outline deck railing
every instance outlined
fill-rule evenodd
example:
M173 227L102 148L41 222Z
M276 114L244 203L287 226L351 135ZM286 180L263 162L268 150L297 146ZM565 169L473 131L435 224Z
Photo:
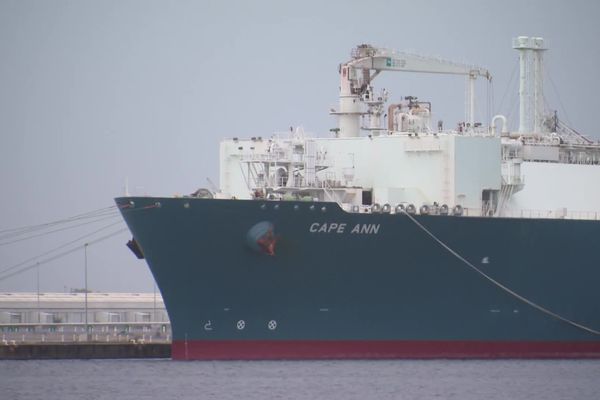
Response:
M586 220L595 220L600 221L600 211L580 211L576 210L570 211L566 209L549 210L533 209L511 210L505 210L500 214L484 213L482 209L478 208L462 208L462 213L458 216L471 217L508 218L546 219ZM377 211L373 211L373 206L364 206L341 205L344 210L355 213L382 213L382 203ZM439 208L434 212L435 208L430 207L428 215L439 215ZM392 205L389 214L396 214L395 207L396 206ZM420 206L415 205L416 215L420 214ZM448 215L455 215L453 208L449 208Z

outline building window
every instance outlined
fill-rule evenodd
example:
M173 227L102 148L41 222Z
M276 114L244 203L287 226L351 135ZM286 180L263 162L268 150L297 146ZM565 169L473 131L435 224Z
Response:
M151 322L151 313L141 312L137 312L136 315L136 321L134 322Z
M11 324L17 324L22 323L22 314L20 313L10 312L9 315L9 320Z
M115 323L121 322L121 317L120 313L112 312L108 312L108 322L112 322Z

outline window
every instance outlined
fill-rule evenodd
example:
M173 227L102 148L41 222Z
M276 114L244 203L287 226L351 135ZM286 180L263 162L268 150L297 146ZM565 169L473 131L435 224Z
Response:
M21 313L11 312L9 314L9 320L11 324L17 324L22 323L22 315Z
M120 313L114 312L108 312L108 322L121 322L121 317Z
M370 190L363 190L362 193L362 205L371 205L372 203L372 191Z

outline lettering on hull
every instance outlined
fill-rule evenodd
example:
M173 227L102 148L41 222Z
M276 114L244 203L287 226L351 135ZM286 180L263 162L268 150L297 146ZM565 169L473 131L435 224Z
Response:
M358 224L350 225L346 223L327 222L323 223L315 222L309 225L309 232L312 233L339 234L344 234L377 235L380 230L380 224Z

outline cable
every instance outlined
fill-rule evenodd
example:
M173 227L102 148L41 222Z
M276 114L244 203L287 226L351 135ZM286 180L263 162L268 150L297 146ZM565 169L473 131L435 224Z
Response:
M115 205L107 207L87 212L63 219L45 223L41 224L25 226L24 227L10 228L0 230L0 233L25 229L32 228L49 225L57 224L66 221L96 213L112 209L116 209L118 207Z
M85 222L78 224L65 227L37 234L22 238L16 239L6 242L0 242L0 247L3 246L23 241L42 236L48 235L54 233L63 231L98 222L119 217L119 215L115 213L114 215L108 215L94 220Z
M71 218L67 220L34 226L21 228L22 229L14 229L9 232L5 232L4 234L0 234L0 240L4 240L32 233L38 231L42 231L49 228L63 224L68 224L79 221L93 218L97 218L110 215L118 215L118 212L115 210L109 210L100 212L88 215Z
M68 223L84 219L94 218L110 214L117 214L116 206L112 206L76 215L60 220L40 224L0 230L0 239L5 239L9 237L19 236L23 234L40 230L64 223Z
M508 121L512 121L512 116L515 111L517 107L517 103L519 102L513 101L510 105L510 107L506 116Z
M550 75L551 74L547 74L548 80L550 81L553 88L556 94L557 98L562 110L565 114L565 118L570 126L572 126L565 107L564 106L557 88L552 79Z
M82 246L78 246L69 250L63 252L56 255L27 266L20 269L16 271L0 276L0 281L3 281L17 275L44 264L80 250L84 248L85 245L89 246L98 243L125 231L127 231L127 228L123 228L119 230L106 235L94 240L87 243Z
M511 85L515 75L518 66L518 62L515 62L509 81L506 87L499 106L498 109L501 110L506 96L511 88Z
M11 270L16 268L29 262L52 253L62 248L66 247L83 239L92 236L101 231L118 224L122 223L124 221L118 221L113 223L106 225L92 232L77 238L45 252L32 257L13 265L4 269L0 271L0 275L4 274Z
M412 216L402 209L402 213L404 214L421 229L445 249L457 258L475 271L483 277L504 291L526 304L536 309L541 312L561 321L592 334L596 335L600 335L600 331L594 329L573 321L547 309L540 305L526 298L505 286L482 271L448 246L438 238Z

